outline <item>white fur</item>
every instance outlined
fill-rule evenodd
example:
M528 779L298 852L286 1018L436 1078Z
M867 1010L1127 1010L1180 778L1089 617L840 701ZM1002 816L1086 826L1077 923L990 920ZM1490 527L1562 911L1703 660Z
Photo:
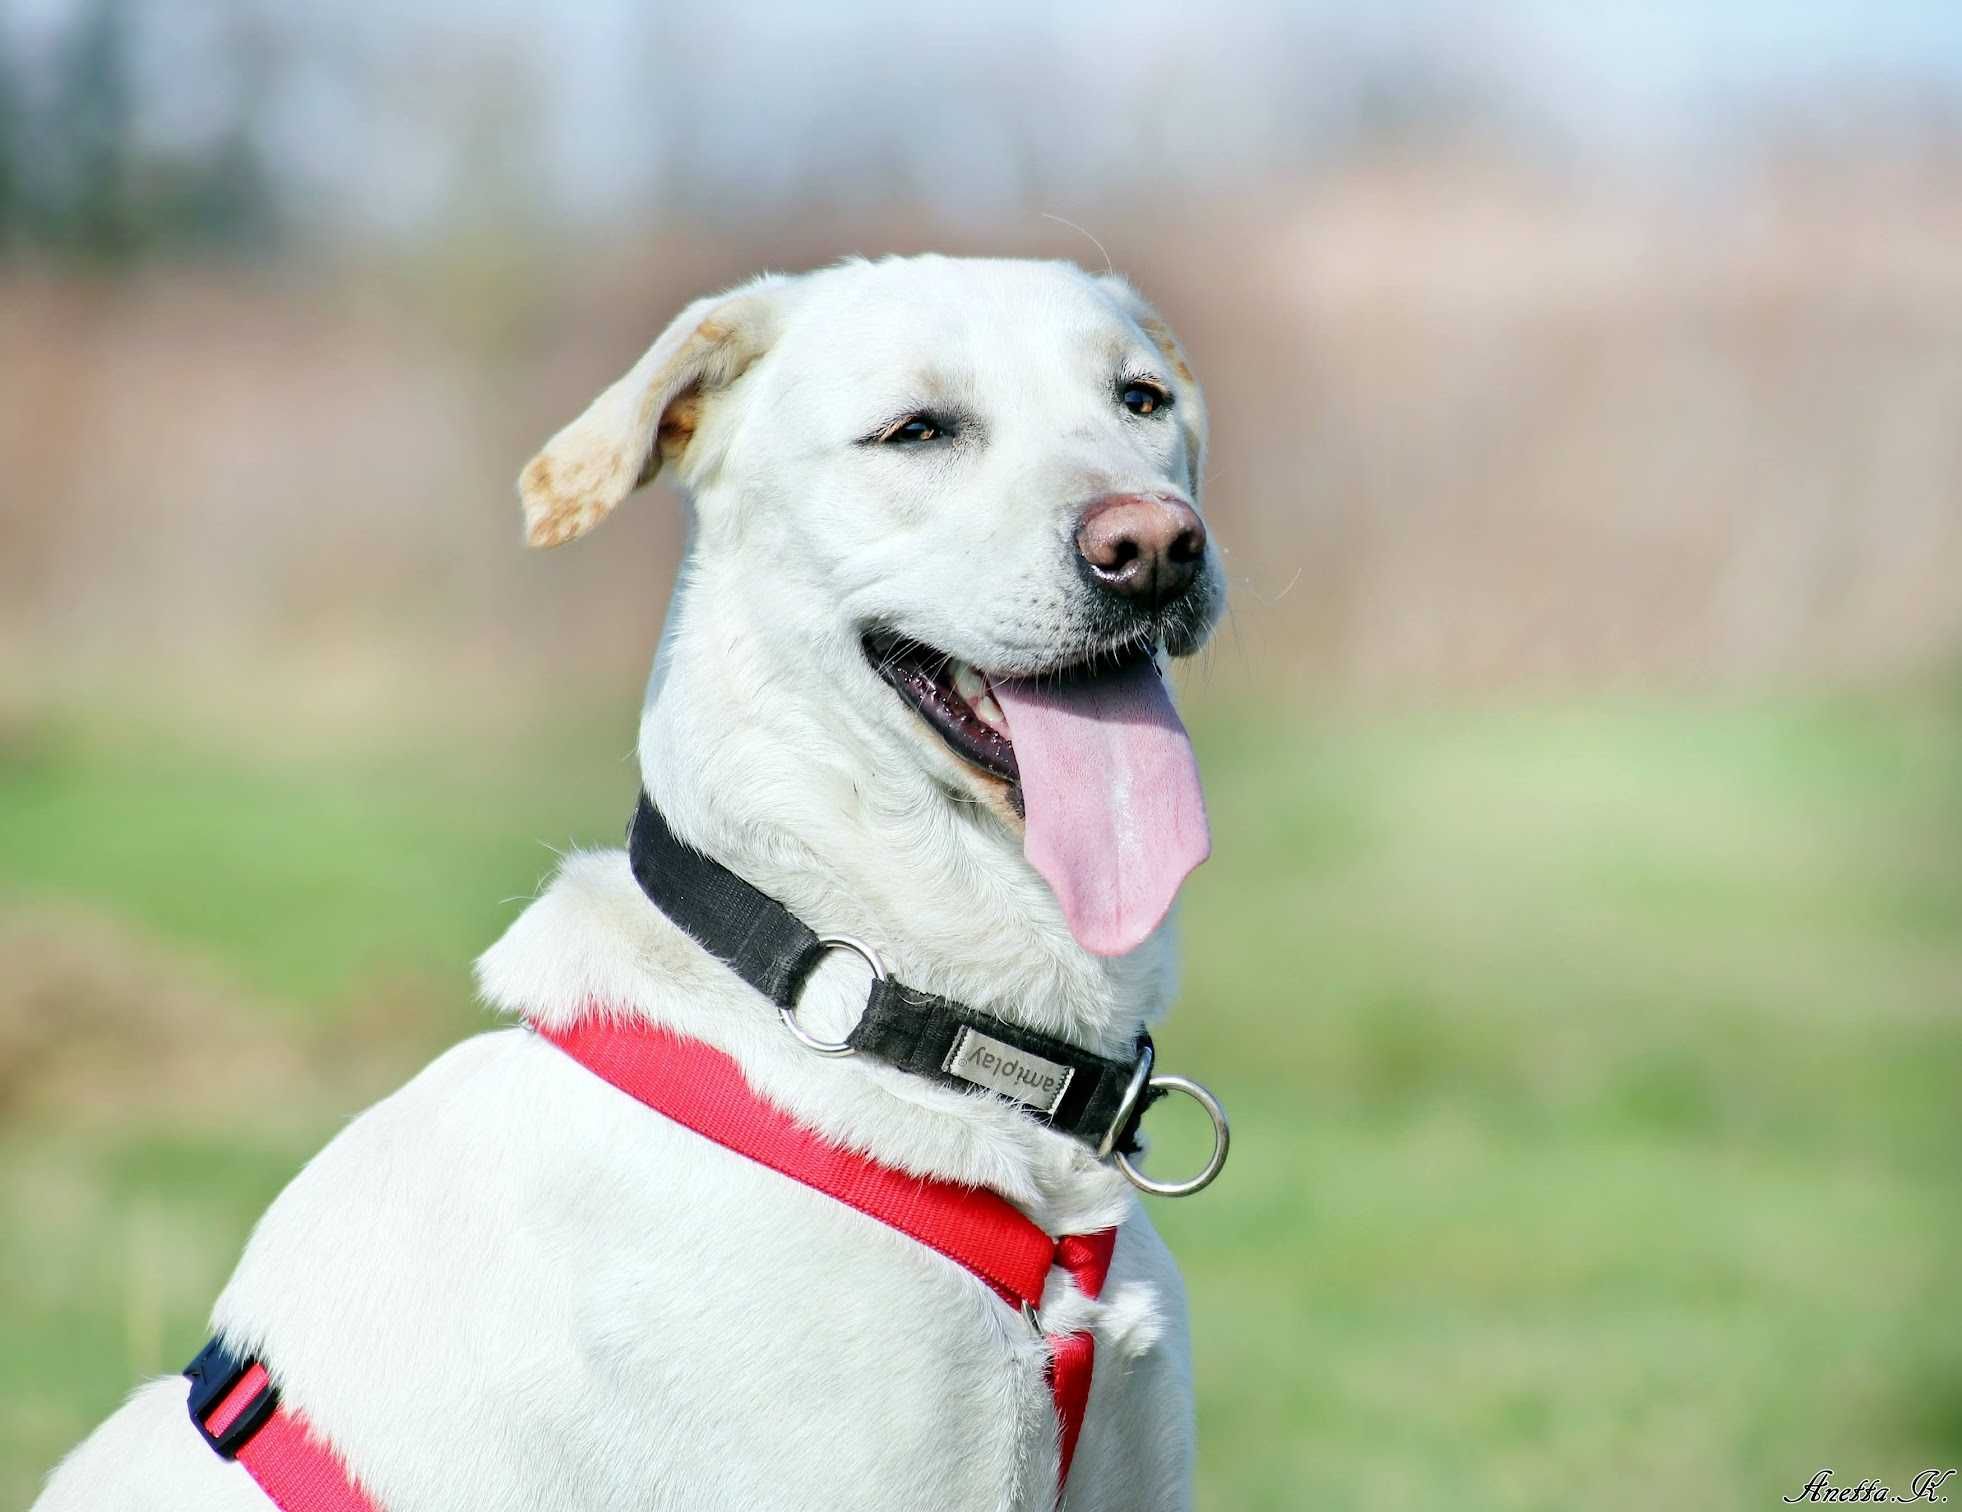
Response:
M1075 945L997 793L932 736L865 664L858 630L876 620L995 672L1032 671L1083 655L1092 635L1067 553L1068 523L1086 500L1115 491L1196 491L1204 440L1202 401L1169 337L1128 287L1063 265L921 259L843 266L697 303L525 473L527 525L543 545L582 533L669 458L693 497L696 531L649 689L640 742L642 777L677 829L820 929L873 940L901 979L1110 1052L1166 1007L1174 962L1166 929L1122 959L1100 960ZM1048 1508L1057 1453L1041 1341L983 1284L917 1243L649 1113L521 1027L462 1043L336 1136L268 1209L213 1314L235 1346L264 1354L286 1399L335 1444L387 1512L556 1508ZM821 1060L791 1041L769 1006L647 904L619 851L575 855L478 965L482 993L495 1008L547 1024L595 1009L658 1020L727 1050L759 1090L826 1136L896 1167L997 1189L1053 1234L1123 1224L1109 1283L1094 1302L1052 1273L1043 1325L1096 1332L1095 1386L1066 1504L1073 1510L1187 1507L1193 1447L1185 1302L1175 1266L1121 1177L1000 1100L942 1089L861 1059ZM266 1510L244 1471L218 1462L185 1422L181 1379L148 1384L62 1464L39 1508ZM852 444L882 421L922 404L957 406L972 419L960 442L930 455ZM831 957L806 992L802 1011L819 1034L841 1034L863 992L862 967ZM1149 372L1178 399L1156 423L1123 413L1111 385L1126 372Z

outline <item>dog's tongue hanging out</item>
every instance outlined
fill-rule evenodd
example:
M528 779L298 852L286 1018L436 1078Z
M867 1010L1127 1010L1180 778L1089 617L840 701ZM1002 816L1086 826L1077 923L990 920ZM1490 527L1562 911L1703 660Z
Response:
M1075 939L1096 955L1119 955L1137 946L1165 916L1183 879L1209 854L1210 842L1194 753L1161 675L1148 659L1117 670L1056 680L1003 680L992 687L1009 725L1026 811L1025 855L1057 895Z

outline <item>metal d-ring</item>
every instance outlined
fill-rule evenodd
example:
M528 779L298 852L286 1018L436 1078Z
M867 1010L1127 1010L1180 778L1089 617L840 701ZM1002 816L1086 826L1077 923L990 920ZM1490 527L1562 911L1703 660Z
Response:
M1208 1089L1189 1078L1172 1074L1150 1076L1148 1084L1152 1089L1183 1092L1198 1102L1211 1118L1214 1131L1214 1149L1206 1164L1196 1176L1181 1182L1157 1182L1146 1176L1121 1152L1116 1155L1116 1163L1128 1181L1146 1193L1168 1197L1183 1197L1200 1191L1216 1178L1225 1164L1230 1146L1230 1127L1223 1107Z
M1098 1161L1109 1159L1118 1139L1129 1123L1141 1095L1150 1077L1155 1061L1155 1049L1150 1040L1146 1038L1143 1051L1134 1070L1109 1128L1095 1151Z
M779 1009L782 1021L793 1037L811 1051L829 1057L846 1057L856 1053L856 1048L844 1039L836 1042L822 1040L808 1033L797 1023L795 1002ZM817 938L816 945L820 950L847 950L859 956L870 969L875 983L887 980L887 971L879 955L867 944L850 936L832 935Z

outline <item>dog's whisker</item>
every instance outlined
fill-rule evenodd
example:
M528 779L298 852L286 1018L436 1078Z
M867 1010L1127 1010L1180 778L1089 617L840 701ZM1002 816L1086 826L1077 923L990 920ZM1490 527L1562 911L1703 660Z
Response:
M1098 238L1081 225L1062 216L1047 212L1040 212L1042 217L1075 231L1089 240L1106 262L1105 272L1109 274L1114 273L1114 265L1107 250Z

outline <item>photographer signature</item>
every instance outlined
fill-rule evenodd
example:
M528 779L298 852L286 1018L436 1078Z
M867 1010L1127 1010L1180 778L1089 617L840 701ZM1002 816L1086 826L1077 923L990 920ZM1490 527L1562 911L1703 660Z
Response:
M1833 1502L1947 1503L1950 1499L1941 1489L1958 1473L1956 1468L1925 1470L1916 1475L1906 1491L1898 1493L1885 1483L1872 1478L1866 1478L1851 1486L1835 1485L1832 1479L1833 1471L1829 1467L1820 1469L1799 1492L1782 1497L1784 1503Z

